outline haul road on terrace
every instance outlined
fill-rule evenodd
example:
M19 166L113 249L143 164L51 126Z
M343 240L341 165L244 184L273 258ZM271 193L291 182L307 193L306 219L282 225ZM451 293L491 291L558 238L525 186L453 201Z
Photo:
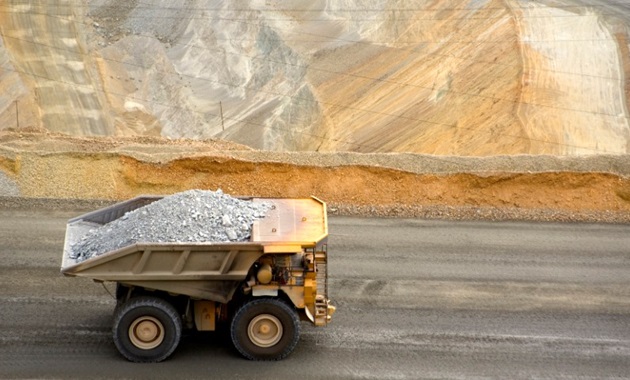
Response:
M255 362L243 360L230 345L230 338L219 332L198 332L183 334L182 341L170 359L160 364L140 365L123 360L112 342L112 312L117 301L107 292L89 279L64 277L58 273L67 220L99 207L73 201L57 203L58 211L46 211L44 206L31 207L26 199L23 207L0 208L0 315L0 378L131 378L162 379L185 378L268 379L291 378L299 374L300 379L536 378L630 378L630 225L568 223L454 222L401 219L330 217L329 222L329 292L338 309L327 328L309 328L310 322L304 322L300 342L288 358L279 362ZM105 283L111 294L116 289Z

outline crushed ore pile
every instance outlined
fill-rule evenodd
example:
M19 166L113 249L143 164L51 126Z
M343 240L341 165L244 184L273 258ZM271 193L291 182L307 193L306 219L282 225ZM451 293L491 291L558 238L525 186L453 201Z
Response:
M220 242L247 241L251 235L252 225L255 220L264 217L271 205L267 203L255 203L238 199L225 194L220 189L216 192L199 190L191 190L166 197L145 206L129 212L120 218L90 231L72 246L71 258L79 262L98 255L137 243L202 242Z

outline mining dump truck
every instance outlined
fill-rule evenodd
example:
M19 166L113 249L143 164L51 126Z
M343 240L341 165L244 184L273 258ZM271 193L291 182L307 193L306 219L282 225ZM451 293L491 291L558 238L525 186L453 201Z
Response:
M134 362L159 362L169 357L177 348L183 330L213 331L219 328L228 329L234 347L245 358L253 360L281 360L291 353L299 340L301 321L309 321L316 326L326 326L335 310L328 298L327 275L327 219L325 203L315 198L299 199L239 198L254 202L267 202L271 205L264 217L253 222L250 239L244 242L196 243L137 243L79 261L73 258L72 247L90 231L162 198L157 196L142 196L70 219L67 224L61 273L66 276L86 277L97 282L112 282L116 284L116 304L113 321L113 342L123 357Z

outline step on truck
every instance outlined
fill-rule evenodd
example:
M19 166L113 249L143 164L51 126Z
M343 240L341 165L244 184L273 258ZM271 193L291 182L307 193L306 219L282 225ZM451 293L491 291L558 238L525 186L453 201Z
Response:
M78 263L71 247L92 230L122 217L127 213L161 199L157 196L141 196L68 220L61 271L63 275L89 278L97 282L112 282L116 284L116 303L112 328L114 345L126 359L135 362L159 362L169 357L177 348L183 330L213 331L219 328L227 328L236 351L249 360L281 360L291 353L299 340L301 321L309 321L316 326L326 326L335 310L328 298L327 271L327 219L325 203L315 198L301 199L240 198L253 202L266 202L271 205L265 216L255 221L249 241L212 243L138 243L91 257Z

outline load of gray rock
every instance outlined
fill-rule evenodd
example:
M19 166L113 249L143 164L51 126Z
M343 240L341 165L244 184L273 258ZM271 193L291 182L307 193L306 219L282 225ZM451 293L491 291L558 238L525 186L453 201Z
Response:
M90 231L72 246L71 258L79 262L98 255L137 243L227 242L246 241L250 238L253 223L256 219L263 218L271 205L265 202L259 203L238 199L225 194L220 189L216 192L199 190L192 190L168 196L145 206L129 212L120 218Z

